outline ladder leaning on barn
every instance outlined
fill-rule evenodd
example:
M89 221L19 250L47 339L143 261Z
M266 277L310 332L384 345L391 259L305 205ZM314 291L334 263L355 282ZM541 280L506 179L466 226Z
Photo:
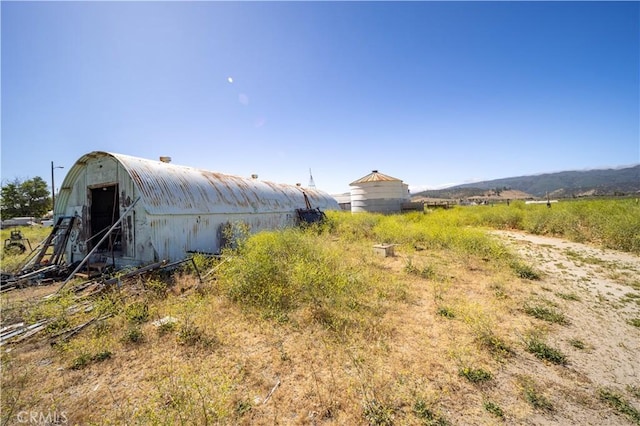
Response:
M40 250L35 257L24 266L21 270L31 269L44 266L56 265L60 265L63 260L65 249L75 220L75 216L66 216L58 218L49 236L44 241Z

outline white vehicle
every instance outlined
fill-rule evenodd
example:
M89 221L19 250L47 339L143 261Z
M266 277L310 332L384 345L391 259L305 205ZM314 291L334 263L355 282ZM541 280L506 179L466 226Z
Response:
M2 229L19 226L30 226L36 223L34 217L15 217L7 220L3 220L1 224Z

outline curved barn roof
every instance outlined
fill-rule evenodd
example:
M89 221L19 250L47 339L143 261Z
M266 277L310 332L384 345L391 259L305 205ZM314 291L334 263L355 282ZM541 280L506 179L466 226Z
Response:
M235 176L126 155L99 151L95 151L81 157L72 167L65 178L56 202L56 214L62 214L72 188L87 163L102 158L112 158L119 163L131 178L141 199L139 203L151 214L257 213L289 211L293 208L305 208L304 192L306 193L313 208L318 207L322 209L339 209L336 200L323 191Z
M374 170L369 174L349 184L351 186L360 184L364 183L379 182L389 182L394 181L403 182L399 179L381 173L376 170Z

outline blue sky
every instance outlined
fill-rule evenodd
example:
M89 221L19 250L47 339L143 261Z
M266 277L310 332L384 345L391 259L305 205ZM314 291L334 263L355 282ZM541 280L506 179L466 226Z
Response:
M155 159L171 155L173 163L244 176L256 173L264 180L308 185L310 168L317 187L331 193L348 192L350 183L375 169L403 180L413 189L556 171L623 166L640 163L640 2L7 2L1 2L1 70L1 176L3 182L40 176L49 183L51 161L66 168L56 170L56 187L79 157L95 149Z

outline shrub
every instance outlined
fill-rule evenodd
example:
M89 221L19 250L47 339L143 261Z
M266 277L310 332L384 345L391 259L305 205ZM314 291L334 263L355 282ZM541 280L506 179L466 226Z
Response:
M219 280L226 293L232 300L258 309L273 318L286 318L291 311L301 307L308 307L316 320L332 327L341 322L339 315L358 305L357 300L365 289L361 278L362 270L349 265L340 249L327 246L316 234L295 229L288 229L283 231L259 233L248 239L219 270ZM376 289L375 282L369 282L371 288Z
M149 290L156 298L162 299L166 297L169 285L164 281L160 279L156 278L151 278L146 280L144 284L145 289Z
M144 334L142 329L138 326L131 326L126 330L124 335L122 339L125 343L139 343L144 341Z
M327 211L328 224L327 229L335 235L347 241L351 241L370 240L374 238L374 234L373 229L377 223L383 216L379 214L368 213L358 214L352 214L349 212Z
M183 345L190 346L200 345L205 347L209 347L213 345L215 341L215 339L210 338L198 327L190 321L186 321L179 327L177 335L177 342Z
M141 324L145 322L149 319L148 304L141 302L133 302L125 307L125 316L130 323L135 324Z

